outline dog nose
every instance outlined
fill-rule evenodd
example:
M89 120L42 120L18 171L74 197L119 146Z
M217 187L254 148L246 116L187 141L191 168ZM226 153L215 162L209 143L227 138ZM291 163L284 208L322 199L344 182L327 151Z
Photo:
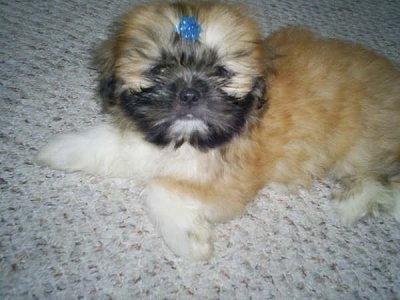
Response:
M195 104L199 102L201 96L199 91L193 88L185 88L179 93L180 101L184 104Z

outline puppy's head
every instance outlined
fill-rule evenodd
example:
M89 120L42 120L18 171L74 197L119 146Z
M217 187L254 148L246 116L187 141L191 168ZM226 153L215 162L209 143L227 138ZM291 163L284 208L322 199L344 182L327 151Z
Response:
M137 7L122 17L114 33L99 49L96 59L100 75L100 83L99 88L104 108L112 113L119 124L129 124L142 133L146 140L154 144L162 146L173 144L176 148L186 142L201 150L206 150L217 147L228 142L234 137L246 131L249 126L255 122L264 104L266 65L262 39L255 23L247 17L240 7L223 4L199 3L155 3Z

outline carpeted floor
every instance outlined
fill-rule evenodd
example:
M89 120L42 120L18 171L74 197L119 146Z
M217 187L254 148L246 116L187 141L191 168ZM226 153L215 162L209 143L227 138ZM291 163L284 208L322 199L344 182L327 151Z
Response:
M218 226L215 255L209 262L191 262L175 257L165 246L145 215L140 198L141 188L124 179L108 179L77 173L68 174L36 165L34 158L38 151L54 134L86 128L104 119L95 100L95 73L89 66L91 48L105 35L112 20L135 1L87 0L0 1L0 238L0 299L274 299L400 299L400 225L389 217L367 218L352 226L343 226L330 207L328 195L335 187L328 181L316 182L312 190L289 196L270 190L263 191L242 217ZM286 24L304 24L327 36L339 37L363 44L387 56L400 65L400 1L296 0L248 0L266 34Z

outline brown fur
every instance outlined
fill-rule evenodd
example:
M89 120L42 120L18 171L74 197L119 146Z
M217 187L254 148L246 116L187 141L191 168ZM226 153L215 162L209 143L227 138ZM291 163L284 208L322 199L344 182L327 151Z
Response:
M255 127L247 135L251 138L241 138L221 149L225 167L225 174L200 185L193 183L163 179L167 185L178 191L195 194L200 199L220 208L217 219L223 219L236 213L247 201L252 199L262 186L271 182L309 187L313 176L321 177L328 174L345 181L355 178L372 176L383 182L383 177L390 178L399 172L400 142L400 73L389 61L362 47L337 40L322 39L303 29L291 27L277 32L265 40L265 48L274 53L273 67L274 71L268 75L268 91L269 107L260 121L260 125Z

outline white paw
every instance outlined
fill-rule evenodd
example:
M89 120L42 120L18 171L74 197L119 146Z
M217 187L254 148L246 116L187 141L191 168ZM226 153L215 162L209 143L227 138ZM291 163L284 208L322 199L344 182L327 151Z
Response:
M121 139L120 134L112 127L106 124L104 124L82 132L67 134L56 137L46 146L42 149L37 157L38 161L53 168L70 171L83 171L96 174L105 175L111 175L118 174L125 175L127 167L126 158L120 159Z
M82 132L62 135L57 137L41 150L37 158L38 161L53 168L70 171L83 171L104 176L121 177L125 177L134 179L138 181L148 180L159 167L162 154L160 150L146 142L144 142L141 136L134 133L121 132L119 129L107 124L103 124Z
M203 220L202 221L198 220L190 221L184 224L180 223L176 223L174 219L170 219L158 224L160 231L165 242L172 251L179 256L191 259L200 260L209 258L212 254L213 250L213 245L212 226L207 221Z
M209 258L213 251L213 234L212 225L204 218L205 209L201 202L193 198L176 193L176 191L163 188L159 186L151 185L146 190L145 195L150 217L159 230L166 243L173 252L178 255L186 258L198 260Z
M351 182L344 190L333 195L333 206L340 215L342 219L345 223L353 223L358 220L371 213L375 215L384 212L394 215L396 218L396 210L399 210L397 197L396 194L396 190L389 186L386 186L377 181L372 178L364 178L364 179Z
M357 221L363 217L368 214L368 210L367 205L364 205L362 199L348 199L344 200L336 197L334 197L332 205L334 209L339 215L341 220L346 224L351 224Z
M54 139L47 145L41 150L37 158L38 161L51 167L57 169L73 171L78 170L84 170L89 162L91 161L87 139L84 137L77 134L67 134L65 135L59 136Z

